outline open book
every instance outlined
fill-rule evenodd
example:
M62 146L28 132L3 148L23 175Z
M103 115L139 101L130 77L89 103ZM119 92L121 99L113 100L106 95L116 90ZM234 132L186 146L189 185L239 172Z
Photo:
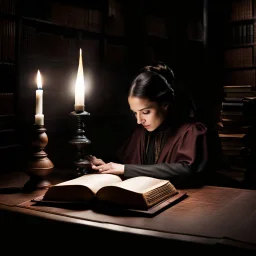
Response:
M58 203L87 203L93 201L97 201L122 207L128 209L130 209L146 211L163 203L167 204L174 201L182 196L180 192L168 180L164 180L143 176L131 178L123 181L119 176L111 174L87 174L80 177L57 184L50 187L48 189L44 195L40 200L34 200L43 203L57 202ZM172 200L169 203L168 198Z

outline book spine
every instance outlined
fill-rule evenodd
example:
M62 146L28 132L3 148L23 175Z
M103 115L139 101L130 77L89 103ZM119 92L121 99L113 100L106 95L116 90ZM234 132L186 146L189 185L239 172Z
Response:
M237 98L235 97L233 98L225 98L224 101L226 103L230 103L228 102L233 103L241 103L242 102L244 98L240 97L242 98L238 97Z

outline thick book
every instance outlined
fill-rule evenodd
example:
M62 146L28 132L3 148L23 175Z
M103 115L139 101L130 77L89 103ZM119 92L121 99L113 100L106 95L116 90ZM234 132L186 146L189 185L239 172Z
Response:
M156 179L151 177L141 176L123 180L119 176L111 174L87 174L77 178L73 179L51 186L42 197L36 198L32 200L34 202L51 205L64 204L83 204L94 203L91 205L100 205L106 207L106 206L135 211L147 212L153 214L165 207L176 202L186 197L186 192L179 192L169 180Z
M250 115L254 113L255 113L255 101L249 98L244 98L239 102L222 102L222 111L231 112L237 112L241 111L242 112L246 115Z
M247 136L247 134L243 133L219 133L219 137L222 143L223 142L229 142L229 141L233 143L245 141L245 140Z
M251 123L247 120L235 120L231 118L224 118L222 116L221 121L222 126L221 129L223 130L227 129L228 131L228 133L245 133L240 131L244 130L238 128L244 127L245 131L246 130L251 128Z
M256 96L256 92L254 91L244 91L242 92L225 92L225 98L252 98Z
M249 113L245 113L242 111L221 111L221 118L224 119L230 119L234 122L241 122L239 123L243 122L246 123L252 120L250 119L252 118L250 114Z
M242 97L238 98L236 97L234 98L224 98L224 102L237 103L250 102L254 104L255 104L256 100L256 97Z
M231 92L251 92L253 90L253 86L251 85L231 85L227 86L224 86L224 92L228 92L226 93Z

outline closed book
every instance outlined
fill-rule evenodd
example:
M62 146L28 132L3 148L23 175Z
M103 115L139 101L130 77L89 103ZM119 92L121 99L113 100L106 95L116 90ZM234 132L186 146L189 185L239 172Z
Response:
M223 102L222 105L222 110L225 111L243 111L244 109L244 103L242 102Z
M243 133L230 133L232 134L226 133L219 133L219 137L221 142L224 143L241 143L246 141L247 134Z
M230 131L234 129L235 130L236 130L240 127L244 127L242 126L248 127L246 126L251 126L251 123L247 122L249 121L245 119L244 118L239 120L240 119L235 119L231 117L223 117L222 115L221 119L222 129L228 129ZM235 133L241 133L239 132L232 132Z
M253 90L253 86L251 85L231 85L227 86L224 86L224 92L228 92L226 93L231 92L251 92Z
M225 98L242 98L251 97L255 97L256 95L255 91L243 91L239 92L225 92Z
M233 112L231 113L237 112L241 112L246 115L248 115L253 114L251 113L255 111L255 102L247 98L245 98L240 101L241 102L222 102L222 111L225 112Z

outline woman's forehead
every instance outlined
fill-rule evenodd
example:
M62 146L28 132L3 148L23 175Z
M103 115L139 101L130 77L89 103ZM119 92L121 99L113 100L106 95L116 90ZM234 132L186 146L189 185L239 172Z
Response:
M136 111L142 110L148 108L153 108L158 106L156 102L149 101L147 98L131 97L129 97L128 100L131 110Z

